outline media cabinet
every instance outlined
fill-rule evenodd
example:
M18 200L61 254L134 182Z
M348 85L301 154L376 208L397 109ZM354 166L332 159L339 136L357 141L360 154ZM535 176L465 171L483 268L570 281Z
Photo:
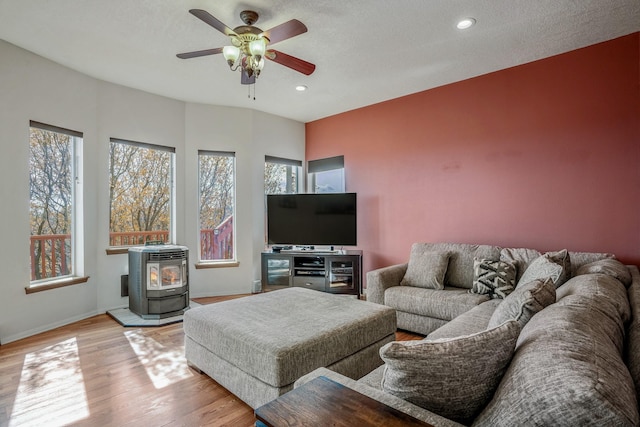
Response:
M292 251L282 252L263 252L261 260L261 282L263 290L271 290L294 286L302 287L330 293L355 295L359 298L362 291L362 250L347 250L336 252Z

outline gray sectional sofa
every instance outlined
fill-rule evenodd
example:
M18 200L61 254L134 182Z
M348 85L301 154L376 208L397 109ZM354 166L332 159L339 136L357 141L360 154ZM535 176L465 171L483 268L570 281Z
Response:
M531 425L546 426L608 425L623 426L639 425L638 396L640 392L640 274L636 266L624 266L610 254L557 251L543 254L531 249L440 243L413 245L409 263L385 268L368 273L368 299L397 309L399 327L427 334L424 340L390 343L381 348L380 354L385 364L356 381L322 367L299 379L296 386L322 375L435 426L468 425L495 426Z

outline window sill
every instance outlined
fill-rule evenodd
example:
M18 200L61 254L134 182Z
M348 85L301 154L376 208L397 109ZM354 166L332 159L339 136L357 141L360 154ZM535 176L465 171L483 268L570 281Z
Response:
M129 247L110 247L106 249L106 254L108 255L127 254L128 252Z
M56 280L49 281L44 283L40 285L33 285L25 287L26 294L30 294L63 287L74 285L82 283L86 283L89 279L87 275L86 277L73 277Z
M239 261L204 261L203 262L195 263L195 269L221 268L239 267Z

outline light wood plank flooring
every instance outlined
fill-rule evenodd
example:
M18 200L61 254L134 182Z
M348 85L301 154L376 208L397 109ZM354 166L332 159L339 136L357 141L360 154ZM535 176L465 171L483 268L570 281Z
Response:
M124 328L105 314L100 315L18 341L0 346L0 426L203 426L253 426L255 421L252 409L206 375L201 375L187 367L184 357L184 336L181 323L151 328ZM418 335L400 331L395 335L398 340L420 339ZM194 299L199 303L208 304L238 296Z

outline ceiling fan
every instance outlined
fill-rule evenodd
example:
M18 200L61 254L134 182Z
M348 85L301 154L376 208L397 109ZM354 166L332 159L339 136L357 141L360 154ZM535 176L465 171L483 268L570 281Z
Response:
M177 54L177 58L186 59L223 53L231 70L241 70L241 84L254 84L264 65L264 58L268 59L306 75L313 74L316 65L303 60L273 49L266 50L268 46L307 32L307 27L301 22L295 19L291 20L265 31L252 25L260 18L257 12L247 10L240 12L240 17L244 24L232 29L204 10L198 9L192 9L188 11L193 15L229 37L232 45L223 47Z

